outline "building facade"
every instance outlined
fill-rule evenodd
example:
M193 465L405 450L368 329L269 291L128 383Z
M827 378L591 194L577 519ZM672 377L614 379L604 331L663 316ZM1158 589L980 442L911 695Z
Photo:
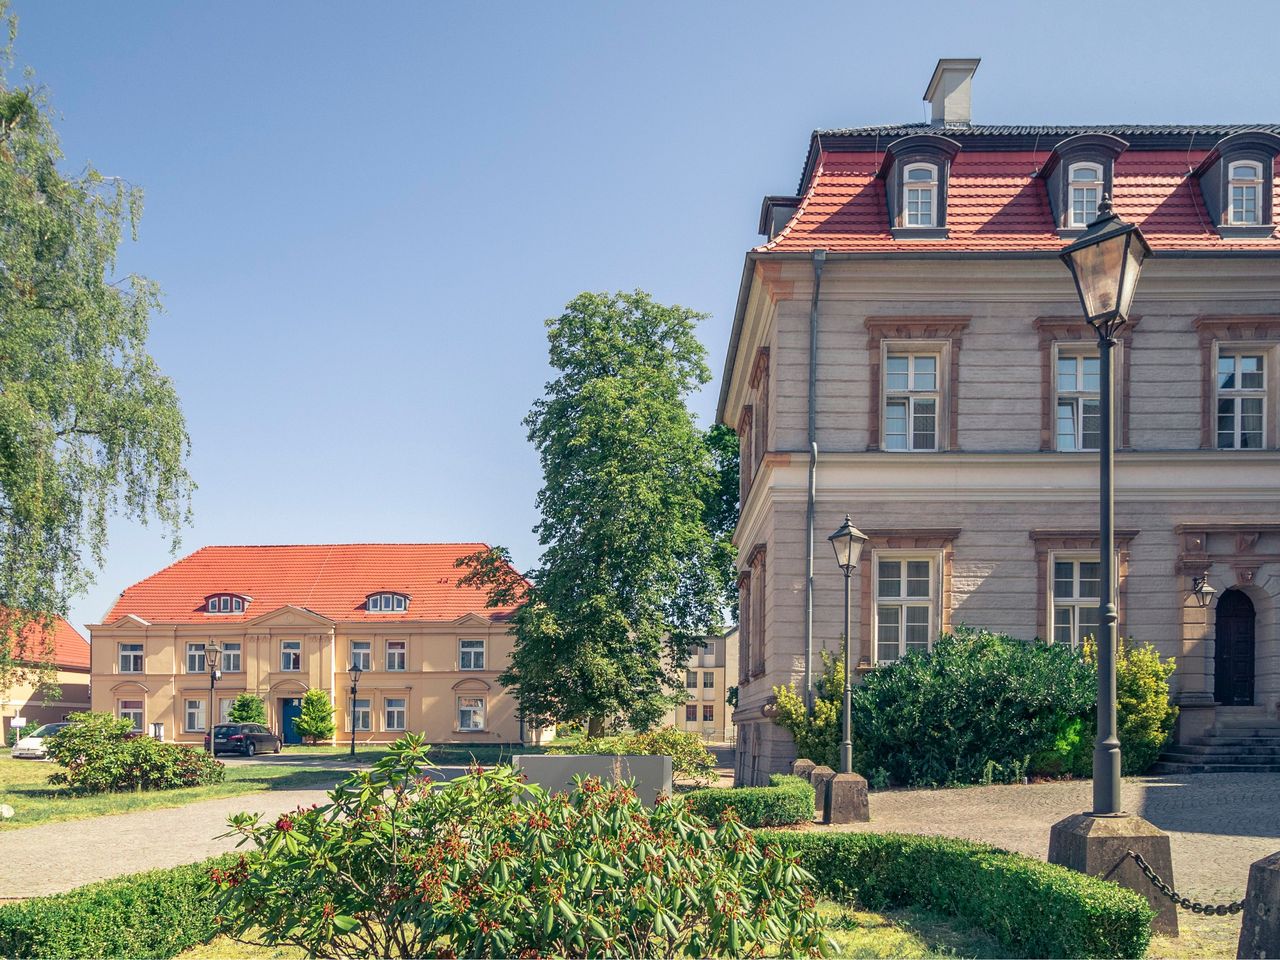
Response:
M975 126L968 110L976 61L941 61L928 87L933 122L814 132L796 196L765 198L760 221L766 241L747 255L719 403L718 418L739 430L742 454L741 516L737 532L741 593L737 779L759 784L794 758L791 737L771 721L774 685L804 685L822 650L838 651L843 630L843 579L824 540L848 513L870 539L855 575L852 630L858 677L962 624L1074 644L1095 628L1098 586L1098 350L1058 251L1091 222L1105 193L1120 217L1139 225L1153 248L1116 354L1116 564L1120 633L1177 658L1174 686L1183 741L1231 718L1275 722L1280 700L1280 242L1276 234L1278 126ZM1200 576L1217 590L1207 610L1192 595Z
M90 706L90 643L64 619L57 616L50 625L28 624L19 635L14 653L17 666L9 686L0 691L0 728L6 736L14 729L13 720L18 717L21 729L32 730L42 724L62 720L70 713L88 710Z
M523 728L514 699L496 681L511 656L510 609L487 609L481 591L459 587L454 560L487 547L477 544L374 544L205 547L124 591L102 624L92 625L93 709L132 719L137 729L179 742L202 743L212 708L215 720L224 720L237 694L250 693L265 700L269 726L288 743L300 741L292 724L307 690L323 689L334 705L338 739L350 737L353 718L357 742L391 742L406 731L423 733L430 742L473 743L537 742L541 733ZM219 675L210 694L209 645L216 645ZM351 698L349 672L353 662L361 667L356 696Z
M685 702L674 706L666 722L680 730L696 733L709 743L729 743L735 738L728 698L729 688L737 683L738 631L734 629L721 636L712 636L692 647L684 673Z

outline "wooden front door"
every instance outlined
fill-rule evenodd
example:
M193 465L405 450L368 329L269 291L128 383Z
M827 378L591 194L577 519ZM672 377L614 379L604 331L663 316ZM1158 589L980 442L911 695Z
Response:
M1252 602L1241 590L1231 589L1224 592L1217 604L1216 618L1215 667L1215 701L1226 706L1248 706L1254 704L1255 638L1255 612Z

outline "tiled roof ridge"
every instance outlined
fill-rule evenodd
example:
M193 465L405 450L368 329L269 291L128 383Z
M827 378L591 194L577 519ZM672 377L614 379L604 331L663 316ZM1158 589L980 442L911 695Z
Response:
M1130 123L1070 124L995 124L935 125L923 120L903 123L867 125L853 127L816 129L811 134L816 137L826 137L891 135L893 131L906 130L914 131L933 130L948 136L1062 134L1090 132L1132 133L1137 134L1223 134L1229 132L1262 130L1280 133L1280 123L1183 124L1179 123L1153 124Z

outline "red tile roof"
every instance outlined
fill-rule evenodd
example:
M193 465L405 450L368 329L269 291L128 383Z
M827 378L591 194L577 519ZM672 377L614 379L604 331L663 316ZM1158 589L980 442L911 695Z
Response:
M15 646L14 659L41 664L51 658L54 665L59 667L88 669L90 664L90 642L63 618L56 616L50 628L38 623L29 623L22 629Z
M130 613L152 623L246 622L292 604L338 622L452 621L470 612L496 619L509 615L514 607L487 609L482 591L456 586L463 572L453 567L456 559L488 548L484 543L453 543L445 544L369 544L214 546L204 547L124 591L104 620L109 624ZM363 608L368 594L382 591L404 592L411 598L406 611L399 613L369 613ZM205 597L225 591L253 598L243 614L210 614L203 611Z
M826 249L833 252L982 251L1059 251L1067 242L1056 235L1045 182L1033 176L1046 159L1047 151L987 151L965 148L953 158L949 180L946 219L950 234L946 240L896 240L890 235L883 180L875 178L884 152L822 151L810 187L791 221L773 240L756 249L762 252ZM1117 215L1140 226L1153 250L1280 250L1280 239L1274 234L1267 240L1230 240L1219 238L1206 211L1197 181L1188 175L1209 151L1130 150L1115 160L1113 205ZM1276 210L1280 210L1280 176L1273 178Z

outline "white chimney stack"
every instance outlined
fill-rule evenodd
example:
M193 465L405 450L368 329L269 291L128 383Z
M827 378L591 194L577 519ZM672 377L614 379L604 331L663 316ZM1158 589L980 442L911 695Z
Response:
M969 126L971 121L971 97L972 79L980 62L980 58L966 59L944 59L938 61L923 98L931 104L931 123L936 126Z

